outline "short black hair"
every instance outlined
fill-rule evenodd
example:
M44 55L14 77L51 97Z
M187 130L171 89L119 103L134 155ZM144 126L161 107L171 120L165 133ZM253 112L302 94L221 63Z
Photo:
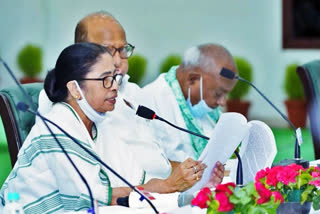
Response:
M89 73L91 68L97 61L102 54L107 53L111 55L109 51L105 48L97 44L91 43L79 43L66 47L61 53L58 58L56 63L55 68L49 71L45 79L44 86L45 91L47 95L52 102L61 102L66 101L68 94L68 90L66 85L69 81L83 78Z

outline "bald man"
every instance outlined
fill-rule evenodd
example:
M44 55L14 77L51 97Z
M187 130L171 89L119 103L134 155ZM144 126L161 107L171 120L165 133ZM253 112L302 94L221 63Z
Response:
M103 12L94 13L87 16L80 20L77 25L75 31L75 43L85 42L89 42L96 43L108 48L108 50L112 53L113 57L114 64L117 70L125 76L125 81L120 91L128 96L135 96L140 88L136 84L128 82L129 76L127 75L128 69L128 59L132 54L134 50L134 46L127 42L125 32L123 28L119 22L110 14L102 11Z
M115 66L118 71L125 75L118 96L114 111L108 113L108 118L104 120L101 124L97 124L98 132L107 141L103 144L97 144L95 150L103 160L113 168L120 174L135 185L143 184L150 180L149 187L149 191L166 192L184 191L196 183L201 177L205 166L199 162L190 158L183 161L183 163L174 165L174 170L172 170L171 165L153 134L153 130L149 128L145 120L137 117L134 111L129 108L122 100L123 97L134 103L134 102L140 94L140 88L135 84L128 82L129 76L126 74L128 70L128 59L134 50L134 46L128 43L126 39L126 35L123 28L117 20L109 14L104 12L98 12L87 16L81 20L77 25L75 33L75 42L93 42L104 46L109 49L113 56ZM126 185L111 173L108 175L112 187L119 187ZM41 92L39 100L39 109L40 113L45 114L45 110L43 106L47 99L45 93ZM223 173L221 171L218 176L214 174L212 177L214 181L210 182L215 184L221 182ZM147 172L139 174L139 166L140 166ZM138 165L133 161L132 154ZM193 168L197 168L196 174ZM162 189L158 190L161 184Z
M134 46L127 42L125 32L122 26L110 13L100 12L85 16L77 25L75 32L75 42L91 42L96 43L108 48L112 54L116 69L124 75L124 79L120 89L114 111L110 112L109 117L102 123L98 126L101 134L106 136L104 138L108 139L112 138L109 142L103 145L97 145L101 154L105 161L113 163L113 166L123 167L121 162L118 161L124 152L118 149L118 142L123 142L127 144L136 157L137 160L146 171L146 180L153 178L167 178L171 172L171 166L163 151L158 145L153 136L153 131L147 125L145 120L136 116L134 111L124 103L123 98L135 104L140 92L140 88L134 83L128 82L129 76L127 75L128 69L128 58L133 54ZM114 184L121 185L125 185L118 179L114 178Z
M232 56L223 46L215 44L204 44L189 49L185 52L182 65L172 67L166 74L161 74L155 81L144 87L144 96L148 98L146 105L150 105L157 113L171 122L181 127L203 135L209 136L213 129L221 113L219 107L225 105L227 93L235 86L236 81L223 78L219 75L222 68L228 68L237 74L237 69ZM180 162L190 157L196 160L201 154L207 143L207 140L179 131L169 126L163 124L159 120L158 125L157 139L161 139L161 145L164 149L167 157L172 161Z

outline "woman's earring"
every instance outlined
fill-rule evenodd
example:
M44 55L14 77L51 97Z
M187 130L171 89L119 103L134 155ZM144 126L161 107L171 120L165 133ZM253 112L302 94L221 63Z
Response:
M79 97L78 94L77 96L76 94L75 99L77 99L78 101Z

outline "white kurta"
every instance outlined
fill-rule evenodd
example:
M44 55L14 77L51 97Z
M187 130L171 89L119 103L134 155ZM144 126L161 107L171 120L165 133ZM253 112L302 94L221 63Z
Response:
M180 109L179 105L173 92L171 88L168 84L165 79L165 74L161 74L155 81L145 86L142 90L141 95L146 98L143 103L155 111L157 115L180 127L187 129L185 122ZM195 159L195 152L189 134L176 129L172 127L167 124L160 121L154 121L157 127L155 129L157 130L156 135L157 139L161 142L161 146L164 150L169 160L182 162L189 157ZM207 116L202 119L197 119L198 124L203 130L205 135L209 135L209 134L215 126Z
M136 84L128 82L129 76L125 75L119 91L116 103L115 108L112 112L108 112L108 117L101 124L97 124L99 136L103 139L109 139L102 143L97 143L97 149L103 161L111 164L116 170L124 167L128 164L125 158L128 155L133 155L136 160L146 172L146 182L152 178L167 178L171 172L171 166L163 150L154 135L154 131L151 124L147 121L135 115L135 111L131 109L123 102L122 98L124 98L136 105L143 99L140 96L140 88ZM43 113L52 107L51 106L50 101L43 90L42 90L39 97L39 112ZM116 181L111 174L110 177L112 187L124 186L121 180ZM132 153L122 152L124 148Z
M18 159L13 169L7 179L0 192L0 212L3 206L7 202L6 197L9 192L17 192L21 195L19 202L23 207L26 214L43 213L56 213L86 209L90 206L88 190L71 164L59 146L45 126L42 121L38 121L31 130L18 154ZM90 155L54 126L49 125L52 129L57 138L87 181L93 194L94 199L98 200L101 205L109 205L111 200L112 192L110 185L111 179L107 176L111 173L99 163ZM92 152L97 154L97 149L95 144L101 139L97 136L92 140L86 128L74 110L68 104L56 103L46 116L50 120L59 125L85 147ZM135 185L142 184L144 177L144 171L128 156L127 158L128 164L127 168L123 167L123 172L131 171L129 180Z

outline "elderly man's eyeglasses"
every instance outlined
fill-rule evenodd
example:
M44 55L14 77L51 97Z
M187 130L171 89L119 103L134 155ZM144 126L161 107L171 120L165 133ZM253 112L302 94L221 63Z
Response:
M103 83L103 87L107 89L111 88L115 80L119 86L122 84L123 75L121 74L116 74L113 76L107 76L103 78L87 78L77 79L80 80L87 80L102 81Z
M130 44L126 44L125 46L118 48L117 48L110 46L106 46L106 47L110 52L112 55L113 56L115 55L117 51L119 52L120 56L120 58L125 59L129 58L132 54L134 50L135 47L134 46Z

